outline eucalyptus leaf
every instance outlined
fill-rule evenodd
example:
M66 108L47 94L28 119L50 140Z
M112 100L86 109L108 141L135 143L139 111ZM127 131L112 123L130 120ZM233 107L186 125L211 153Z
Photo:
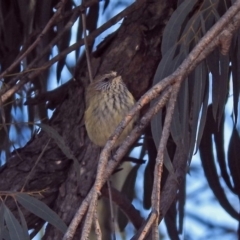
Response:
M2 239L0 237L1 240L4 239L2 240L11 240L11 238L8 230L5 226L3 230L2 228Z
M153 84L154 85L170 74L174 71L177 65L177 63L179 64L182 59L179 57L184 55L183 54L179 54L175 59L174 57L176 49L177 46L173 46L164 56L159 64L154 77ZM151 122L151 125L152 133L156 147L157 149L159 144L162 131L162 111L159 111L153 118ZM151 106L157 102L159 98L151 102Z
M228 151L228 161L234 187L235 192L239 197L240 193L240 173L239 154L240 138L237 130L235 126L234 126L230 140Z
M21 193L17 193L16 196L17 201L25 208L37 216L41 218L47 222L51 224L61 231L63 233L65 233L67 229L67 227L65 223L61 220L59 216L44 203L35 198L28 195L29 194Z
M11 240L21 240L25 239L25 235L23 231L23 229L20 224L11 211L5 204L4 207L4 217L6 224L7 227L9 231L9 233Z
M209 88L209 76L206 71L205 76L202 77L206 79L204 80L206 83L204 93L204 98L201 110L201 115L199 121L198 131L196 143L196 150L198 149L202 136L204 129L206 121L207 115L208 106Z
M4 205L2 202L0 205L0 240L4 239L3 238L3 232L5 228L4 225Z
M239 219L239 215L237 211L233 208L231 204L227 198L224 190L220 183L214 159L212 140L213 127L217 128L217 124L213 116L212 107L211 105L208 109L206 124L206 125L202 138L199 148L200 156L205 175L208 181L209 185L220 204L233 218L238 219Z
M223 114L220 125L217 129L215 127L214 130L215 130L214 139L216 148L217 160L218 163L220 168L221 174L222 177L229 189L234 193L236 193L236 189L234 188L232 180L232 176L229 175L229 166L227 166L227 162L228 162L232 161L229 159L227 160L225 156L224 145L225 140L224 131L224 116ZM230 152L230 143L228 153Z
M171 17L166 26L163 33L163 39L161 49L162 55L164 56L168 50L172 48L178 41L179 37L179 34L182 28L183 23L187 18L189 14L192 10L195 5L198 1L196 0L185 0L174 12Z
M135 165L131 170L128 175L123 185L121 192L125 194L128 198L130 202L133 200L135 193L135 189L134 191L136 179L138 170L140 166L141 165ZM118 224L121 232L122 231L125 229L125 228L128 222L128 219L123 212L119 209L118 210Z
M143 200L144 208L146 209L150 209L151 205L151 197L153 186L153 178L154 180L153 171L154 171L151 166L151 165L155 165L151 162L154 160L155 163L155 158L152 160L151 161L149 160L148 162L144 172L144 180L143 178L144 184L144 193Z
M219 95L218 97L220 85L219 80L220 82L220 78L219 59L219 54L218 50L214 50L207 58L207 64L212 74L212 98L213 108L212 106L213 111L213 115L215 119L217 118L217 114L219 102Z
M191 108L191 126L190 124L191 132L191 136L189 152L189 158L191 159L193 154L196 143L198 126L199 120L199 116L201 116L201 108L203 101L206 88L205 89L206 81L206 76L205 67L206 67L204 62L201 62L196 68L194 72L195 79L194 80L194 85L192 101Z
M219 91L218 112L217 116L218 122L218 124L220 124L222 116L224 112L225 106L228 98L229 88L229 79L230 81L229 74L229 64L230 66L229 56L224 56L220 54L219 53L220 67Z
M21 224L23 231L24 236L24 240L30 240L30 237L28 233L28 229L26 221L24 216L21 210L18 205L17 205L19 216L20 216Z
M239 69L240 63L240 50L239 45L240 47L240 29L239 29L237 34L233 37L233 43L230 49L230 56L232 75L233 93L233 108L234 118L237 123L238 117L238 106L239 102L240 84L240 67Z
M179 95L178 96L177 103L175 107L171 125L171 135L176 145L181 144L181 146L185 146L185 149L182 150L186 152L188 147L188 139L184 139L184 145L183 142L183 136L186 135L184 131L184 130L188 132L188 130L186 127L188 117L188 113L187 109L186 109L188 105L187 100L188 102L188 95L183 93L188 92L187 86L188 88L188 84L185 80L182 84ZM185 53L181 51L174 59L172 65L172 67L174 70L181 64L185 57Z
M76 172L78 181L77 181L79 184L80 176L80 167L79 163L77 159L73 154L71 150L66 144L63 138L55 129L50 126L47 125L43 123L39 123L41 124L35 124L37 125L46 132L49 136L50 137L55 140L55 141L58 146L62 151L68 159L72 159L73 160Z

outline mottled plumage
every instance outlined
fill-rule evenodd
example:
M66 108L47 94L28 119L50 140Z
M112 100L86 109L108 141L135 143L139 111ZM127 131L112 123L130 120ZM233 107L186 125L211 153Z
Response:
M99 146L103 147L108 139L112 134L118 125L135 103L135 101L132 95L128 90L126 86L123 82L121 76L117 76L117 72L112 72L96 78L88 87L86 93L86 100L85 123L86 129L89 137L93 143ZM118 139L115 145L115 147L119 145L127 136L132 129L136 117L128 125Z

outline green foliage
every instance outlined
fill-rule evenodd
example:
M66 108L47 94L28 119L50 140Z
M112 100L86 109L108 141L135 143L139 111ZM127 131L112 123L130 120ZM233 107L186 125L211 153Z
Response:
M33 197L28 194L24 193L8 193L15 199L17 204L20 221L14 216L10 209L6 206L3 201L0 205L0 237L6 239L16 240L31 239L28 233L28 229L27 224L21 209L18 204L20 204L22 207L31 212L35 215L41 218L54 226L62 232L65 233L67 227L65 223L61 220L57 214L53 211L45 204L36 198ZM4 226L4 220L6 224Z

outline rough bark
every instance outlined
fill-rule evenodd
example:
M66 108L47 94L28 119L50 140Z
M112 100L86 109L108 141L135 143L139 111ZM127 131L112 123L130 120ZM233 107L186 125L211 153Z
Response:
M88 138L84 126L84 89L81 78L81 73L86 71L86 69L82 70L81 66L76 66L77 69L75 79L77 79L67 86L65 99L57 107L49 123L64 139L66 144L78 160L81 167L80 172L80 183L78 187L77 183L76 170L74 168L72 160L67 159L52 138L49 144L46 151L38 164L34 173L25 188L25 191L41 190L46 189L41 200L53 208L62 219L68 225L82 201L88 192L93 182L96 170L99 152L99 148L93 145ZM101 74L113 70L121 74L129 89L137 100L151 85L151 81L161 57L160 47L162 34L164 28L173 10L176 6L177 0L166 1L164 0L149 1L139 0L138 3L139 8L133 13L125 19L123 23L107 47L98 52L98 58L92 58L92 61L94 74ZM43 130L39 134L35 134L25 147L17 150L18 154L13 152L11 157L6 164L0 171L0 191L20 191L24 183L27 176L34 165L39 155L50 137ZM61 239L62 234L52 226L48 226L44 239ZM40 223L38 218L26 211L25 215L29 227L34 228ZM12 211L16 211L15 205L10 199L7 203ZM75 239L79 239L78 235Z

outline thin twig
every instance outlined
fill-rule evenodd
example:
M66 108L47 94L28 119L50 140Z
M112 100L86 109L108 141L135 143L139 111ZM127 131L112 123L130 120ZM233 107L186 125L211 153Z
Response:
M157 217L157 213L155 212L151 212L151 214L147 222L147 223L143 229L139 237L138 236L138 240L143 240L149 231L149 230L154 222L156 221Z
M70 19L69 20L62 30L59 32L58 32L57 36L53 39L51 41L44 49L45 50L41 51L41 55L36 56L31 62L24 70L25 71L20 72L17 74L8 74L7 77L14 75L16 77L10 80L6 85L4 90L6 91L10 89L11 87L11 86L15 85L18 80L19 80L20 76L25 75L30 72L32 72L36 70L41 70L41 67L37 68L34 68L34 66L38 64L36 63L41 60L52 48L62 37L73 25L76 21L79 16L79 6L77 9L78 11L71 11L73 12ZM42 69L45 70L45 68Z
M98 219L97 212L97 208L94 214L94 221L95 231L97 238L97 240L102 240L102 235L100 225Z
M186 174L187 170L188 163L188 159L185 153L183 152L181 147L177 147L174 157L173 162L173 167L175 170L174 175L169 173L166 183L163 188L161 192L162 196L161 198L160 209L159 222L161 221L172 204L175 199L176 199L176 195L178 191L179 187Z
M33 42L23 54L15 61L1 74L0 75L0 79L2 78L16 67L19 62L21 61L35 48L42 38L48 31L52 26L55 22L57 18L61 15L62 10L67 1L68 0L60 0L62 1L58 3L58 8L56 12L51 19L50 19L45 27L42 32L38 35L37 39Z
M92 70L91 65L89 50L87 38L86 29L86 11L84 10L81 15L82 17L82 22L83 32L84 40L85 50L87 62L88 71L89 75L90 82L93 82Z
M88 211L84 222L82 233L81 240L87 240L89 235L92 223L93 215L94 212L96 207L97 207L97 199L99 195L99 192L95 190L97 189L93 187L93 188L91 192L91 199L89 205ZM106 165L107 161L108 158L104 158L106 159L106 163L102 161L102 164Z
M121 192L116 189L112 187L111 186L112 200L116 206L118 206L121 210L128 218L131 222L135 228L135 229L139 229L141 226L144 220L141 215L139 210L135 208L128 198ZM104 185L104 186L101 191L101 192L103 196L108 198L109 200L109 193L107 188L105 186L107 185Z
M89 201L89 206L88 211L86 217L84 221L84 224L81 237L80 239L83 240L87 240L89 239L89 235L92 224L93 216L95 211L97 207L97 201L92 202L92 197L95 196L93 197L97 196L97 199L100 194L100 192L92 191L91 198L90 203Z
M28 55L36 46L42 38L56 21L57 21L58 18L61 17L61 19L66 16L61 16L62 12L62 10L67 1L68 0L61 0L61 3L57 6L59 6L58 9L51 19L49 20L47 24L43 30L38 36L37 38L28 49L7 68L4 72L0 74L0 79L4 77L16 67L16 65ZM68 16L78 15L78 12L98 3L100 1L98 0L88 0L87 2L79 6L67 14L70 15ZM57 39L58 41L60 37L64 32L64 29L56 38L55 43ZM47 51L43 50L45 51L41 54L41 56L45 55ZM50 46L51 48L53 45L53 43L51 43ZM76 21L75 19L74 22ZM49 49L48 47L47 50Z
M0 98L0 110L1 114L2 124L0 126L2 125L4 129L6 136L8 136L8 131L6 123L6 118L4 106L2 101L1 100L3 99Z
M2 102L4 103L25 84L31 81L37 77L41 72L47 69L56 62L60 60L66 56L68 54L73 51L77 49L84 44L84 39L81 39L76 43L64 50L56 56L54 57L42 66L38 70L34 70L34 72L32 73L28 73L28 75L22 78L18 83L11 86L7 85L2 92L0 96L2 97ZM118 14L100 27L87 36L87 40L89 44L90 43L98 36L103 32L113 25L119 21L124 17L132 12L142 5L145 1L146 0L140 0L135 2L131 5ZM16 79L19 80L20 76L26 72L20 72L16 78L13 82L15 82ZM37 59L39 60L44 56L42 55Z
M179 81L177 81L172 90L171 97L168 104L167 111L164 123L163 131L162 132L161 139L159 144L158 151L156 159L154 174L154 179L152 195L152 209L157 213L157 217L154 223L152 234L153 234L153 240L159 240L158 222L160 206L160 195L161 187L160 189L163 168L164 154L169 136L170 134L170 128L175 107L177 97L179 89L181 85L180 79Z
M21 191L22 192L23 192L26 185L29 180L30 177L33 173L38 163L41 159L47 148L49 143L51 140L51 138L50 138L44 147L37 159L33 167L27 176L24 183L22 188Z
M107 181L108 190L109 200L110 209L111 217L111 228L113 236L113 239L116 240L115 227L115 221L113 209L113 202L112 197L111 186L109 178Z
M90 200L91 200L91 196L92 188L89 193L82 203L81 205L75 214L74 217L71 222L66 233L65 232L63 239L61 240L69 240L73 239L74 235L79 224L83 218L88 208Z

